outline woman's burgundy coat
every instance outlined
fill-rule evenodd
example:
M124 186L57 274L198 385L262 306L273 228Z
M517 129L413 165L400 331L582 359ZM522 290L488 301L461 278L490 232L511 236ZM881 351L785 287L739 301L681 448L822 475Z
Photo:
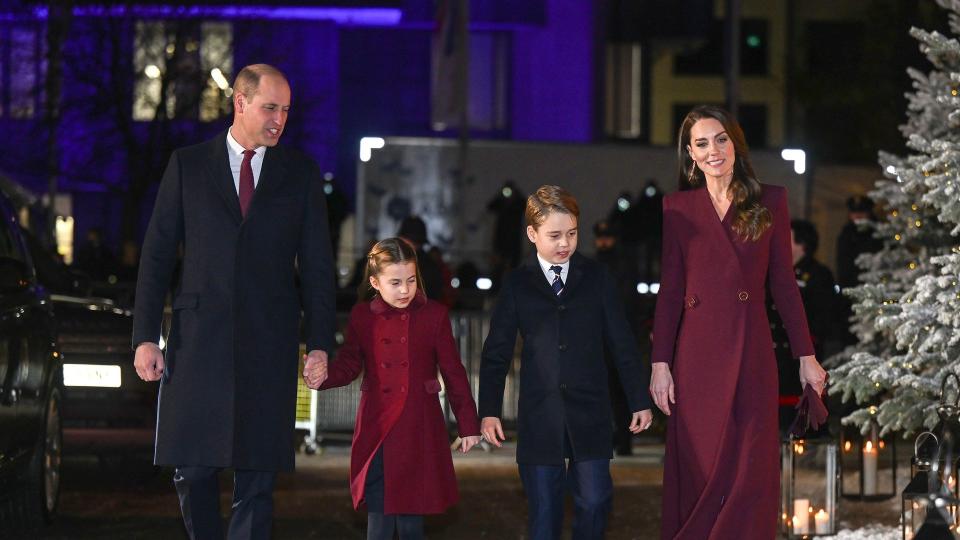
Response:
M350 484L354 507L358 509L364 502L364 488L369 465L378 447L383 446L384 472L384 510L386 514L438 514L457 502L458 494L447 431L438 396L441 389L438 372L443 376L447 397L457 418L460 436L480 435L479 421L466 374L453 337L447 309L435 301L427 300L421 291L407 309L392 308L378 296L373 301L356 304L351 313L344 343L329 366L329 376L320 389L345 386L364 371L351 455Z
M799 291L793 274L786 189L763 184L761 203L771 211L773 223L757 241L741 240L732 229L734 208L720 220L704 188L667 195L663 200L664 224L661 286L656 308L652 362L668 362L674 379L676 404L672 405L668 425L663 492L662 539L709 539L770 540L776 536L779 494L778 415L778 373L765 307L765 288L767 281L788 334L794 356L814 355Z

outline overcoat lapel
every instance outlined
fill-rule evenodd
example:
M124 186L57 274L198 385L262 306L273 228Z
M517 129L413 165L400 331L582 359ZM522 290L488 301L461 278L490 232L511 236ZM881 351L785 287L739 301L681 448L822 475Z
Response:
M285 175L285 160L283 160L281 154L282 150L278 147L267 148L264 157L258 182L250 206L248 215L255 212L269 200L271 195L282 182Z
M230 214L238 225L242 220L239 199L234 183L227 152L226 130L209 143L213 145L212 152L212 159L207 162L206 170L210 180L226 205Z
M557 302L558 298L549 285L543 273L535 253L528 258L524 268L528 280L535 290L551 299L553 302Z
M707 190L704 186L697 191L701 191L696 198L699 207L697 212L706 222L706 228L715 245L724 252L717 260L731 260L735 266L738 281L742 283L744 273L741 265L739 253L733 244L735 240L729 222L733 217L734 207L732 203L721 221L711 201Z
M560 297L568 297L580 282L583 275L582 261L576 253L570 260L569 270L567 279L561 292Z

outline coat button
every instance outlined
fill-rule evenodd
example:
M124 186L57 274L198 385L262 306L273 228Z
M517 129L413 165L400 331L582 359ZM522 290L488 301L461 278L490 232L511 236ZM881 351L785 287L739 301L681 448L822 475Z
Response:
M401 386L400 388L400 392L402 393L406 391L406 387L405 386Z
M560 344L559 346L559 350L561 351L565 351L567 349L567 345L565 344Z
M390 343L390 339L388 338L382 338L381 341L384 344L388 344Z
M407 314L403 314L402 316L401 314L401 320L406 321L408 317L408 315Z
M402 367L406 367L408 366L408 362L404 361L400 363L401 368Z
M390 364L386 362L381 362L381 367L384 368L389 368L390 366Z
M741 302L745 302L749 299L749 295L747 291L742 290L738 292L738 297Z
M405 337L401 337L400 339L400 343L405 344L407 342L407 338Z
M558 306L558 310L560 311L564 311L566 310L566 306L562 304Z

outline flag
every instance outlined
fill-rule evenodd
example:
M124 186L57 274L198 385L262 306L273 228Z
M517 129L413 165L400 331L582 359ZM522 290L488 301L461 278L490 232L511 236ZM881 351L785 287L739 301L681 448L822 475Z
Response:
M434 129L439 131L459 126L461 117L466 113L468 78L469 54L469 34L468 30L469 8L469 0L437 0L436 15L436 23L432 38L431 103L431 122Z

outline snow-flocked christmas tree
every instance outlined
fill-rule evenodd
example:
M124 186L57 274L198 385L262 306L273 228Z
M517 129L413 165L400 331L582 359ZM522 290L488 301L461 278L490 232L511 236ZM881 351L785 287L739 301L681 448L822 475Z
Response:
M858 260L863 284L846 292L854 301L853 331L860 342L829 360L832 393L842 392L844 401L854 399L861 407L843 421L866 427L874 417L885 431L901 430L908 434L933 426L938 420L936 409L942 377L949 371L960 373L960 184L960 42L955 38L914 28L910 32L920 43L920 48L934 66L930 73L909 69L914 91L908 93L908 122L900 128L912 153L904 158L881 152L880 159L886 178L878 181L869 195L886 210L886 218L875 224L875 233L885 244L879 253L861 255ZM960 36L960 0L936 0L948 12L951 32Z

